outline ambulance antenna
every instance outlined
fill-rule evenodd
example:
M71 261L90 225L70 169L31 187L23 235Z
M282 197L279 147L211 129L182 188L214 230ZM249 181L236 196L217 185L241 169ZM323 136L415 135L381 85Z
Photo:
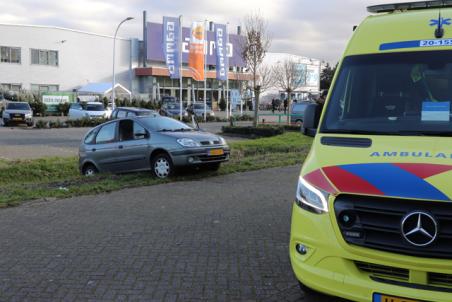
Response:
M438 19L437 28L436 28L434 33L436 38L442 38L444 35L444 30L442 25L443 21L441 15L441 11L440 9Z

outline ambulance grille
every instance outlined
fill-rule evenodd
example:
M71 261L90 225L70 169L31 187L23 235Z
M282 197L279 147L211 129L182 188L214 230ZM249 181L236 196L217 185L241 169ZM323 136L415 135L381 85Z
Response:
M355 265L356 265L358 269L375 277L390 279L394 279L404 281L409 281L409 270L405 269L392 267L362 262L355 261Z
M401 199L378 197L347 195L339 195L336 199L334 205L337 222L345 241L350 244L369 248L379 250L420 257L433 258L452 259L452 202L436 202L417 200ZM415 246L406 241L401 232L401 223L404 217L408 214L417 211L421 211L429 214L435 218L438 226L438 235L435 241L431 244L425 247ZM343 222L346 213L348 217L347 223Z

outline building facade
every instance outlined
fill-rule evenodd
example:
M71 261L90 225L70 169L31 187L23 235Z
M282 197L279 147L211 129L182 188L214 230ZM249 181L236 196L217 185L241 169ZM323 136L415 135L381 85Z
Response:
M21 89L36 91L72 91L88 83L97 82L107 82L112 80L113 44L113 37L63 28L47 26L18 25L0 24L0 87L7 90L17 90ZM133 68L137 66L136 58L134 61L132 44L133 40L129 39L117 38L116 43L116 61L117 79L124 87L131 88L133 79Z
M58 27L44 26L0 24L0 88L7 90L29 90L37 92L53 92L57 91L74 92L90 83L107 83L112 81L113 46L114 37ZM252 77L246 70L245 65L241 57L240 41L242 38L239 27L230 31L227 49L230 65L228 76L229 82L216 80L216 63L215 40L212 22L207 28L206 59L206 81L194 81L187 65L188 57L190 28L184 27L182 31L183 43L182 66L182 96L180 96L180 79L170 79L168 70L165 65L162 47L162 24L146 22L146 14L143 15L143 39L131 38L117 38L115 67L116 73L116 81L129 90L134 96L153 101L158 101L164 96L173 96L189 103L203 100L205 93L207 101L216 107L220 100L232 95L242 95ZM309 93L318 93L320 61L286 54L267 53L264 64L273 65L288 57L295 58L307 75L305 85L294 93L296 98ZM264 101L273 97L281 98L281 92L275 87L262 95Z

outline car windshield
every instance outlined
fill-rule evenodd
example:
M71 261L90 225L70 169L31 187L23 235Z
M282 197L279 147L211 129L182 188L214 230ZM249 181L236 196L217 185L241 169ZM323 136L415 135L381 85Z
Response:
M154 131L163 131L161 132L168 131L190 131L194 130L194 129L183 123L174 119L166 117L153 117L155 118L149 117L151 118L144 118L140 119L147 127L149 130Z
M176 109L176 110L180 108L180 104L173 103L169 103L165 105L167 106L166 107L169 109Z
M8 103L6 109L9 110L30 110L30 107L28 103Z
M321 126L321 132L328 133L350 133L402 135L452 135L451 105L452 97L452 51L417 51L419 52L394 53L352 56L345 58L339 74Z
M104 111L105 109L103 105L101 104L88 104L85 106L85 110L88 111Z
M204 110L204 104L194 104L193 108L197 110ZM210 110L210 107L208 106L206 106L206 110Z
M140 116L144 116L149 115L153 113L153 111L149 110L149 111L147 110L145 111L138 111L137 110L136 115Z

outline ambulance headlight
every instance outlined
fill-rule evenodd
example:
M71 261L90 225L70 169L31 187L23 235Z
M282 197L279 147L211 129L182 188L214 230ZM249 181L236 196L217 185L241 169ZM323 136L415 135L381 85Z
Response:
M320 213L324 213L328 212L328 202L327 202L329 194L328 193L318 189L313 186L300 176L297 189L296 196L296 204L302 208L310 210L320 214Z

